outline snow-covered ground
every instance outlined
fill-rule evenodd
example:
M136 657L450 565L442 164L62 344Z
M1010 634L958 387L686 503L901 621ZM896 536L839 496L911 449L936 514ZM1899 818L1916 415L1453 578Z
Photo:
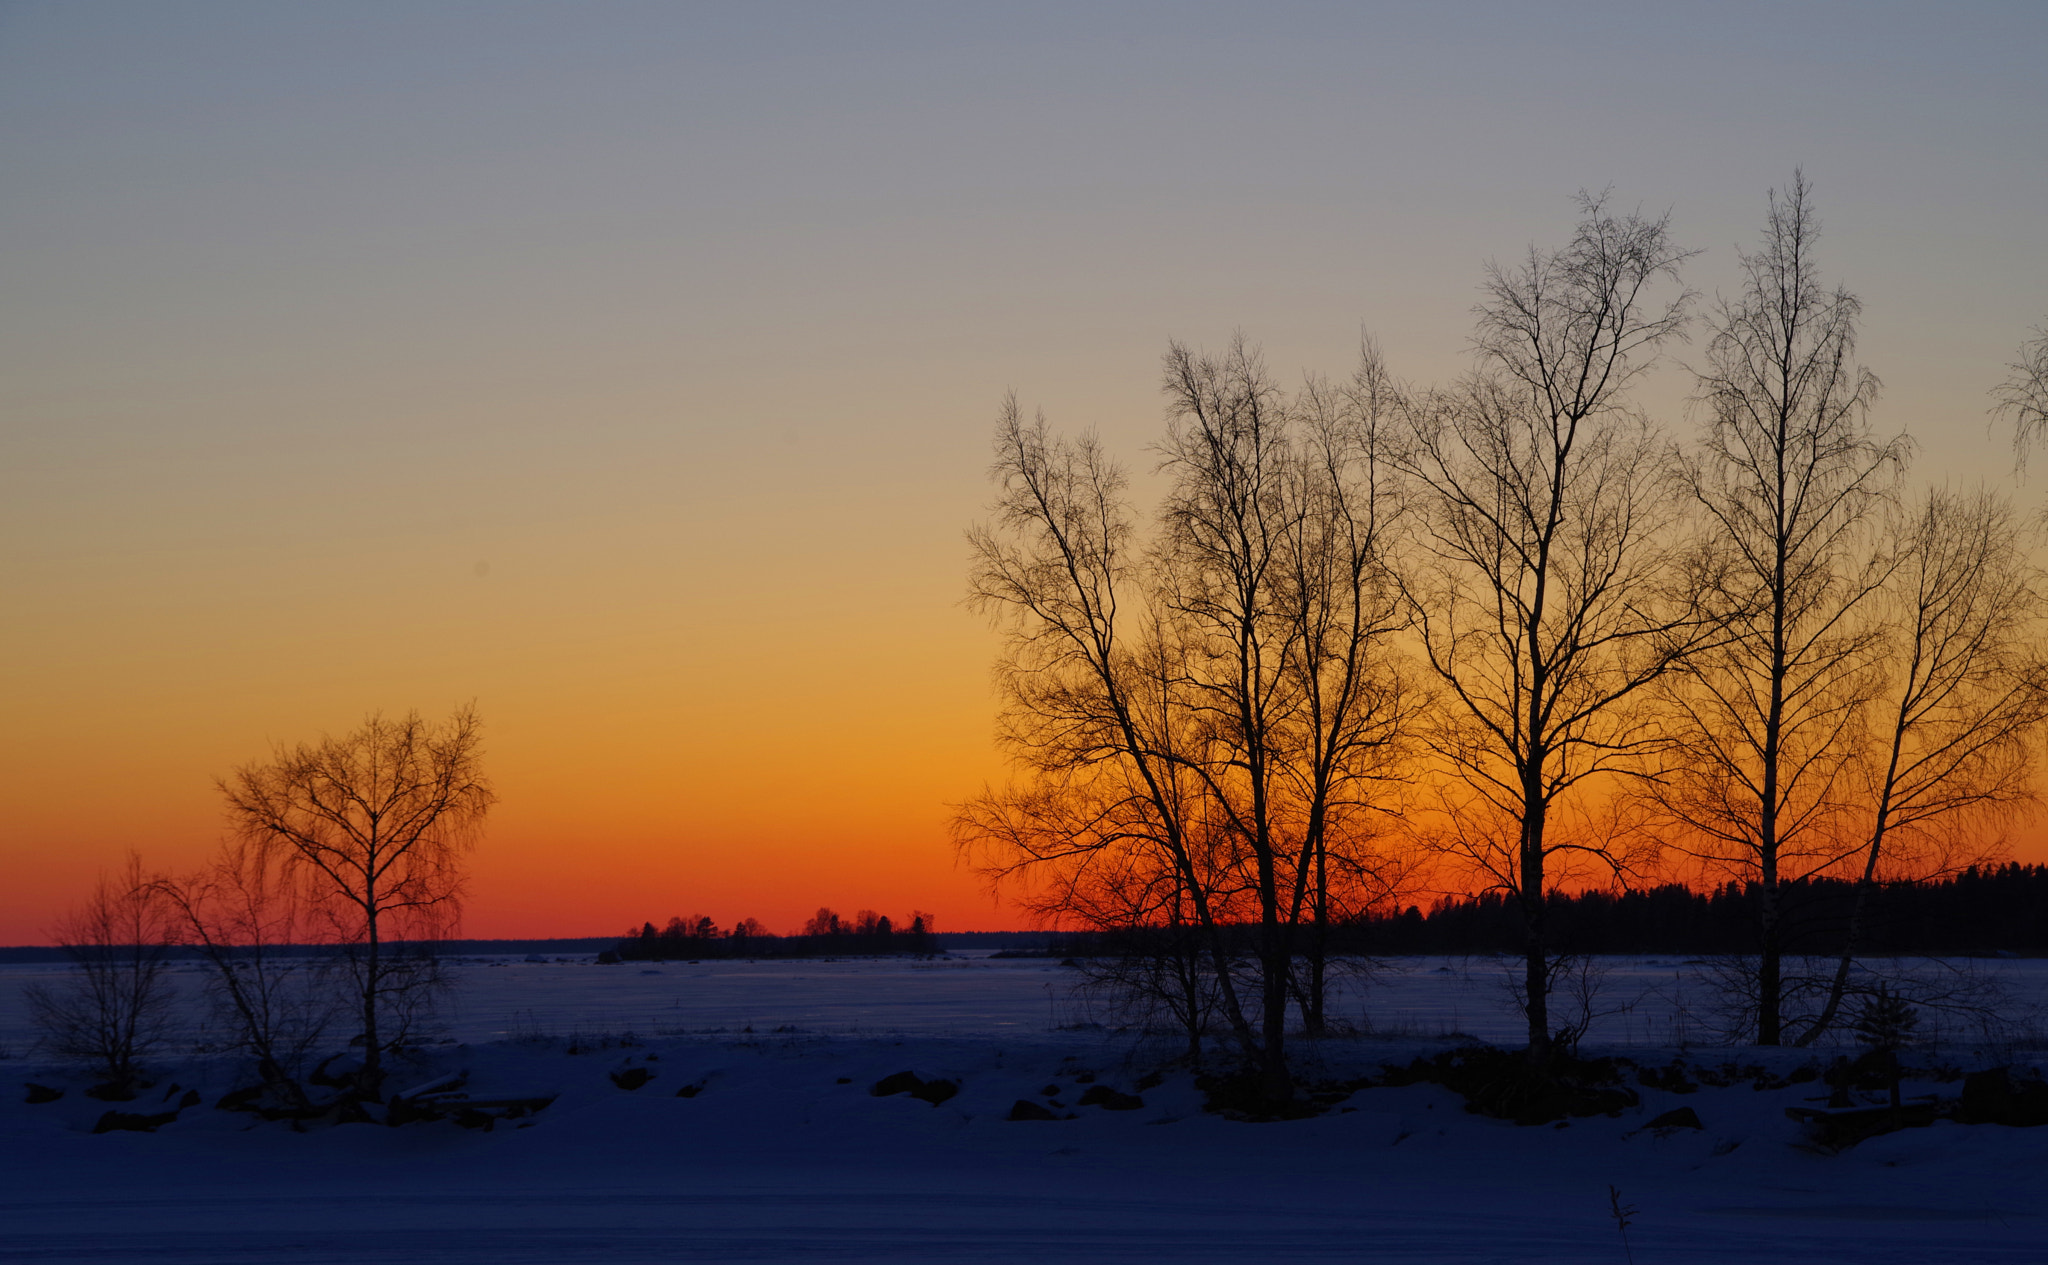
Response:
M794 1027L808 1033L843 1035L890 1033L1003 1037L1096 1023L1114 1026L1115 1016L1072 989L1078 973L1044 958L1000 959L971 950L936 959L830 959L641 963L597 967L589 955L533 962L514 957L460 959L459 985L441 1017L446 1034L466 1044L531 1035L705 1033ZM1384 1034L1430 1036L1456 1033L1487 1041L1514 1042L1524 1030L1505 984L1507 965L1485 957L1425 957L1396 960L1366 980L1341 980L1331 1014L1354 1026ZM1684 958L1598 958L1598 987L1588 1041L1610 1045L1672 1045L1713 1040L1714 1020L1709 992ZM2048 959L1906 963L1903 968L1994 981L2003 989L2015 1015L2032 1017L2048 1002ZM26 983L61 979L66 968L56 965L0 965L0 1050L25 1050L35 1039L20 995ZM196 1001L204 975L199 963L179 963L173 977L187 1003ZM1567 990L1551 1003L1564 1020L1575 1003ZM1951 1020L1957 1038L1973 1035Z
M1096 1028L1053 961L675 963L660 967L468 963L443 1044L420 1056L393 1084L467 1070L473 1096L560 1095L545 1111L483 1132L441 1123L341 1126L303 1133L210 1106L237 1078L223 1060L189 1054L164 1060L159 1087L126 1109L166 1112L196 1087L203 1101L154 1133L89 1133L108 1105L82 1096L85 1083L27 1050L17 986L49 968L0 968L0 1261L613 1262L662 1261L1627 1261L1607 1188L1638 1209L1627 1242L1634 1262L2011 1262L2048 1260L2048 1130L1941 1123L1875 1138L1835 1156L1808 1151L1786 1111L1826 1092L1812 1082L1758 1091L1747 1080L1682 1095L1648 1088L1623 1115L1526 1128L1466 1113L1458 1096L1432 1085L1364 1088L1315 1119L1251 1124L1210 1113L1170 1045ZM1438 1028L1509 1038L1513 1023L1490 963L1433 962L1369 989L1346 1004L1385 1034L1324 1041L1300 1051L1309 1076L1343 1079L1444 1048ZM1674 1057L1655 1024L1682 1017L1683 995L1603 1036L1608 1047L1648 1066ZM958 1081L959 1094L938 1104L868 1092L881 1077L904 1070ZM1695 1066L1734 1061L1790 1072L1807 1053L1696 1047L1683 1053ZM1135 1111L1082 1106L1078 1094L1096 1084L1143 1098ZM1949 1042L1924 1061L1970 1066L2009 1056ZM1670 976L1663 961L1617 966L1608 991ZM1695 1109L1705 1129L1647 1130L1648 1121L1678 1105ZM2036 986L2047 973L2032 962L1999 964L2015 984ZM1019 1098L1075 1119L1009 1121ZM56 1102L24 1102L29 1081L65 1089ZM652 1077L629 1091L612 1077L636 1068ZM1956 1085L1921 1081L1906 1092L1955 1094Z

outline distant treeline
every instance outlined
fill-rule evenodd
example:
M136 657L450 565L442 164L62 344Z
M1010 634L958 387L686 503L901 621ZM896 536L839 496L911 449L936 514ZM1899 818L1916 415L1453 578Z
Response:
M2009 864L1967 871L1941 881L1881 883L1870 892L1858 951L1865 954L2048 954L2048 866ZM1675 885L1618 893L1602 891L1551 895L1545 915L1556 945L1564 951L1603 954L1741 954L1755 951L1760 893L1755 885L1732 884L1702 892ZM1417 907L1347 925L1338 933L1346 951L1395 954L1513 953L1522 949L1522 917L1508 895L1491 893L1477 897L1446 899L1425 912ZM1811 879L1782 886L1788 952L1824 954L1839 951L1855 903L1856 883L1833 879Z
M1871 889L1857 951L1862 955L1910 954L1988 956L1999 954L2048 955L2048 866L2011 864L1969 870L1939 881L1884 883ZM1754 953L1760 893L1755 885L1734 884L1699 892L1677 884L1624 892L1552 893L1544 918L1556 949L1574 953L1633 955L1720 955ZM1329 953L1363 955L1516 953L1523 949L1523 917L1509 895L1489 893L1352 920L1329 928ZM1824 955L1840 951L1857 895L1854 881L1815 879L1785 884L1780 889L1788 952ZM1148 956L1188 933L1142 928L1115 934L1085 933L1057 935L1048 949L1053 956ZM1232 928L1236 951L1251 952L1253 927Z
M941 952L930 915L914 910L908 925L899 926L886 916L864 909L849 920L822 906L800 931L789 935L773 935L754 918L745 918L726 931L708 917L672 917L663 928L647 921L638 931L629 931L613 950L619 960L655 960L862 955L927 955Z

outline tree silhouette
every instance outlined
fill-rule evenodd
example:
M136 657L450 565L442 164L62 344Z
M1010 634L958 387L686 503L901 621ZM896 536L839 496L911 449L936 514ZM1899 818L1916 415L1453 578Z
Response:
M390 940L430 941L445 934L459 914L463 856L471 847L495 797L481 770L480 723L472 708L462 708L441 725L428 724L415 712L393 721L374 714L353 733L276 749L270 760L245 766L218 784L240 836L302 873L335 938L347 949L365 1054L357 1088L369 1099L379 1095L384 1050L407 1036L411 1021L443 981L431 957L416 949L396 950Z

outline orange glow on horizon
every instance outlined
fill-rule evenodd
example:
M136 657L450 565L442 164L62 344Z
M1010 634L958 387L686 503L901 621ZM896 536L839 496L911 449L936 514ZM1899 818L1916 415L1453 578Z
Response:
M1859 354L1886 382L1873 425L1914 432L1914 481L2010 481L2011 431L1987 426L1986 405L2045 294L2039 117L2038 18L2024 5L1979 22L1999 38L1927 40L1947 19L1861 24L1852 58L1828 21L1788 26L1780 58L1735 57L1719 16L1672 5L1574 42L1534 6L1504 6L1482 25L1427 6L1232 13L1167 25L1141 10L769 6L522 6L518 20L347 5L193 6L14 5L0 11L0 235L0 880L0 944L34 944L132 849L151 870L191 871L217 847L224 820L213 782L271 748L353 728L372 710L437 717L473 701L484 723L484 766L499 796L472 861L463 935L485 938L588 937L692 913L790 930L819 908L934 913L940 932L1030 925L953 855L948 807L1011 777L994 737L996 633L965 606L969 528L987 513L990 431L1007 388L1064 434L1096 433L1147 506L1158 496L1159 359L1169 340L1216 349L1242 330L1284 381L1351 371L1365 329L1404 381L1447 384L1468 371L1473 302L1486 265L1569 231L1578 187L1671 215L1689 287L1709 296L1736 283L1768 189L1813 154L1828 277L1864 297ZM1676 358L1643 375L1636 402L1680 438L1695 386ZM1584 91L1620 66L1655 69L1645 108L1615 111ZM1926 59L1914 83L1976 85L1972 92L1911 92L1863 67ZM1787 64L1827 109L1783 110ZM2014 493L2022 513L2044 505L2039 462ZM2031 829L2014 856L2048 860L2048 838Z

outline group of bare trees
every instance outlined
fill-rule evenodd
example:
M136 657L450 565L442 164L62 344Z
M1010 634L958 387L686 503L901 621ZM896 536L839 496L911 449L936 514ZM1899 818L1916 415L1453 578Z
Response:
M973 532L972 600L1004 628L1001 732L1021 776L962 805L956 833L977 864L1053 923L1124 935L1147 949L1119 965L1126 993L1183 1026L1195 1051L1210 1026L1227 1033L1270 1101L1287 1098L1290 1013L1312 1034L1325 1023L1328 925L1405 890L1425 864L1446 884L1479 883L1513 896L1527 929L1519 984L1534 1058L1548 1056L1559 952L1543 923L1546 894L1561 885L1631 881L1653 869L1752 884L1760 895L1755 955L1740 971L1749 1031L1761 1043L1813 1039L1837 1020L1857 945L1853 926L1833 971L1787 980L1781 888L1817 873L1878 880L1968 863L1993 846L2000 814L2028 798L2030 742L2048 716L2048 674L2036 649L2043 595L2017 520L1996 494L1903 488L1909 441L1872 430L1878 379L1855 361L1858 300L1820 278L1811 191L1799 176L1770 202L1760 248L1739 254L1740 286L1697 317L1665 219L1618 213L1589 196L1569 244L1487 269L1470 374L1444 388L1398 384L1369 342L1351 380L1284 390L1242 341L1213 359L1173 344L1164 358L1168 427L1156 450L1167 488L1154 514L1139 514L1125 472L1092 437L1062 437L1009 400L997 427L993 519ZM1702 324L1705 352L1692 367L1698 433L1678 441L1635 402L1638 380ZM1996 394L2023 442L2048 430L2045 335Z
M165 964L170 945L190 946L205 965L213 1044L245 1054L277 1107L303 1107L307 1059L335 1038L361 1052L351 1091L361 1101L379 1098L384 1055L415 1037L445 979L429 946L454 926L463 887L460 863L495 797L481 771L479 720L467 707L437 726L412 713L396 720L374 715L351 733L279 748L218 783L232 830L211 864L187 875L148 874L135 856L120 876L101 880L92 898L61 927L60 939L78 967L67 984L31 990L32 1010L53 1052L87 1061L117 1090L133 1086L141 1059L165 1037L169 995Z
M1191 1025L1221 1017L1270 1096L1288 1095L1287 1020L1291 1005L1320 1020L1325 964L1319 933L1353 899L1369 899L1400 881L1384 850L1370 846L1387 805L1381 786L1397 774L1414 695L1387 646L1402 611L1383 536L1395 518L1384 457L1390 386L1370 356L1352 382L1283 393L1246 345L1210 359L1175 345L1165 360L1170 422L1161 450L1170 485L1153 531L1144 533L1126 499L1126 476L1090 439L1064 440L1008 403L998 433L996 523L975 533L975 600L1014 617L1003 671L1006 740L1034 777L965 805L960 828L996 871L1034 870L1037 907L1097 929L1159 928L1165 950L1155 994Z

